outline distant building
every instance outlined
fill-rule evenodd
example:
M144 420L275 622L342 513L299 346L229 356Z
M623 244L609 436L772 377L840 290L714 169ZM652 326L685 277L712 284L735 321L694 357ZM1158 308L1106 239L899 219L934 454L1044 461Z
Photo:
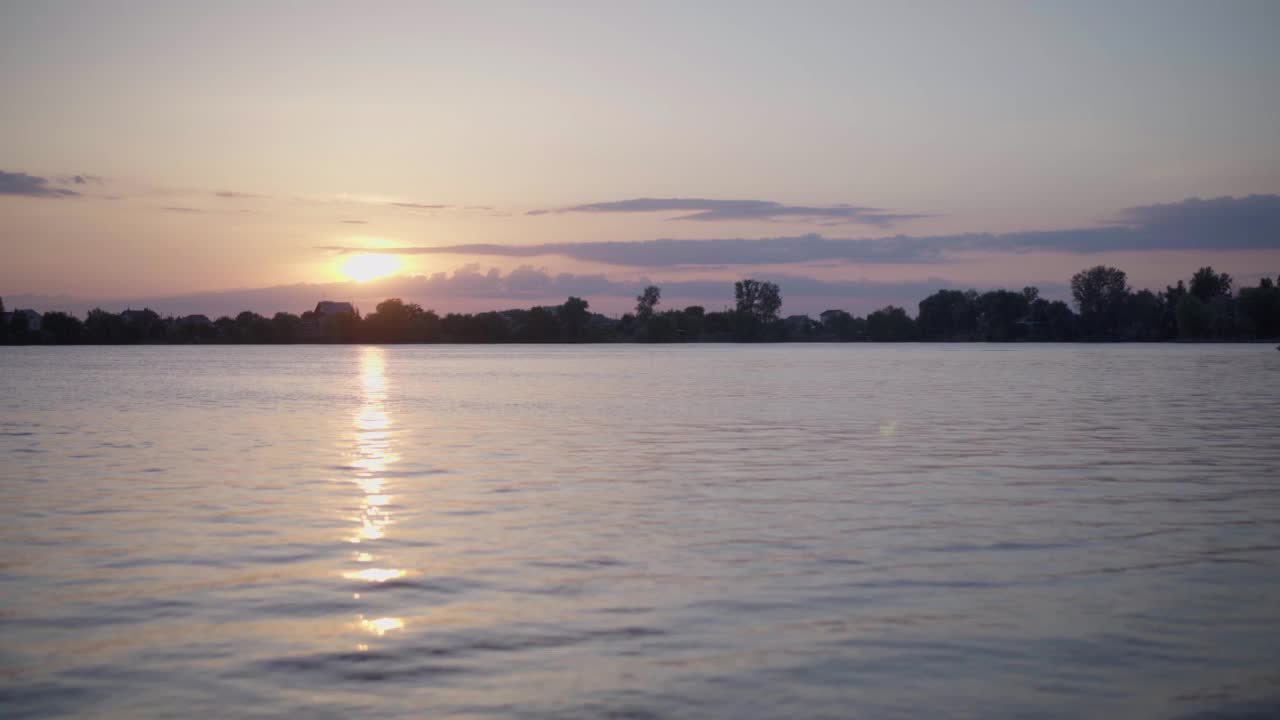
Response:
M824 311L820 315L820 319L823 325L831 326L834 323L839 322L847 318L851 319L850 314L844 310L832 309Z
M181 325L203 326L208 327L214 324L206 315L200 314L193 314L178 318L177 323Z
M319 301L314 311L316 316L321 318L345 314L354 315L356 311L351 302Z
M605 332L614 329L619 321L598 313L592 313L587 322L585 329L591 332Z
M120 317L127 323L147 322L159 318L155 312L148 309L138 310L127 309L120 313Z
M6 320L11 323L14 316L20 315L25 317L27 322L27 330L31 332L37 332L41 330L42 322L42 315L33 309L15 309L13 313L8 314L9 316Z
M783 322L788 333L795 334L806 334L810 331L812 320L806 315L793 315L786 318Z
M340 329L348 324L339 320L343 318L355 318L357 311L351 302L325 301L318 302L314 311L303 312L298 329L298 337L305 342L313 342L332 341L349 335L349 327L346 332Z

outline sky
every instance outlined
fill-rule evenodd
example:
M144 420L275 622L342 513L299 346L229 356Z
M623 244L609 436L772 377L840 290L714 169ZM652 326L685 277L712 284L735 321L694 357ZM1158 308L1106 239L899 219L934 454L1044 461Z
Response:
M1280 2L603 3L33 2L0 0L0 294L7 306L73 310L148 305L163 313L301 312L322 299L352 300L369 307L392 293L442 312L550 305L577 294L611 315L627 310L644 284L661 285L666 306L731 304L733 279L750 276L779 283L787 315L839 307L862 313L890 303L908 307L938 288L1040 287L1043 295L1065 299L1071 274L1098 263L1124 268L1135 287L1162 288L1208 264L1249 285L1280 268Z

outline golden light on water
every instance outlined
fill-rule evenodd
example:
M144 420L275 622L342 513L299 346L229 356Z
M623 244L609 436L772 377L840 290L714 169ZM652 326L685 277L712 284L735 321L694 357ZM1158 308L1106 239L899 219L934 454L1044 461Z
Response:
M346 572L342 574L345 579L356 580L379 583L385 582L403 577L407 574L404 570L389 568L370 568L363 570Z
M404 266L403 258L393 255L366 253L343 256L338 262L337 271L343 279L358 282L364 282L391 275L401 270Z
M385 507L391 504L392 496L386 492L384 475L386 468L398 458L392 451L391 418L386 408L387 383L384 352L382 348L368 347L361 350L359 379L362 402L355 414L355 452L349 464L354 470L352 481L363 494L356 533L347 539L354 544L383 538L391 521Z
M404 622L400 618L384 617L373 619L368 619L361 616L360 621L360 625L362 629L375 635L382 636L389 632L402 629L404 628ZM367 644L363 649L367 649Z
M360 551L353 552L352 559L359 564L378 563L382 566L350 570L342 573L343 579L379 584L405 577L408 573L403 569L386 566L386 558L376 551L377 541L386 537L391 521L387 508L392 506L394 498L388 491L385 473L397 457L392 450L392 420L387 408L387 391L386 360L383 348L367 347L360 350L359 382L361 403L354 415L355 447L349 466L352 471L350 481L360 493L355 533L346 539L353 543L363 543ZM378 636L404 628L404 620L391 617L368 619L361 615L359 622L361 629ZM353 593L353 599L360 599L360 593Z

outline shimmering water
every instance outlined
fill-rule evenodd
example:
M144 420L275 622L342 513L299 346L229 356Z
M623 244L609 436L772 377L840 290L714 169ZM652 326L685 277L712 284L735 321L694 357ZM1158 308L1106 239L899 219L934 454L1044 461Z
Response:
M624 717L633 718L964 717L1182 717L1212 712L1276 714L1280 695L1280 354L1268 346L701 346L552 347L0 348L0 715L7 717Z

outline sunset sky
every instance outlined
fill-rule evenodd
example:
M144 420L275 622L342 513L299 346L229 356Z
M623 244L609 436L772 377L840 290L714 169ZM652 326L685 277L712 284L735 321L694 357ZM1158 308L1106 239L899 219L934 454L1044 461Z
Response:
M0 294L9 308L72 309L148 304L163 313L304 310L325 297L371 304L392 293L441 311L522 307L582 295L599 311L620 313L648 281L663 286L666 304L729 304L733 279L750 275L780 283L787 314L841 307L862 313L890 302L909 307L939 287L1037 286L1060 298L1072 272L1102 262L1128 270L1133 286L1160 288L1208 264L1248 284L1280 270L1280 2L842 3L316 3L0 2Z

